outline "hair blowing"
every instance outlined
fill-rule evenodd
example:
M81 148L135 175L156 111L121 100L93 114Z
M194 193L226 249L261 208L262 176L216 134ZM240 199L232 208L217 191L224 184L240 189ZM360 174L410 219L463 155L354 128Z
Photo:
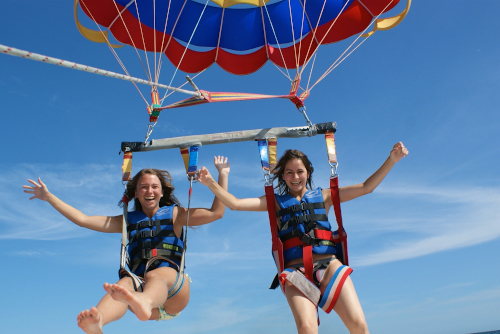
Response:
M308 158L305 154L298 150L292 150L290 149L285 151L283 155L280 158L274 170L274 174L271 179L274 183L274 180L278 180L278 184L275 188L280 196L289 193L289 188L283 178L284 173L286 164L291 160L298 159L302 161L309 175L306 185L308 189L313 189L312 175L314 171L312 164Z
M145 174L149 174L157 176L160 181L162 187L163 195L159 203L160 207L176 204L180 206L180 203L173 193L174 189L173 185L171 184L172 178L168 171L148 168L140 171L130 180L127 183L125 195L129 201L135 198L135 193L139 179ZM135 200L134 210L142 211L142 207L139 201ZM123 200L119 201L119 206L123 206Z

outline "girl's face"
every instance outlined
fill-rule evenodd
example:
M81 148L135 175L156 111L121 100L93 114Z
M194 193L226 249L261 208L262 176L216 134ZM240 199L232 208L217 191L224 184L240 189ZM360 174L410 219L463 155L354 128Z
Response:
M141 204L144 213L152 213L154 214L159 207L159 203L162 196L163 196L163 192L160 180L156 175L148 174L144 174L139 180L135 192L135 197Z
M286 163L283 175L283 179L286 183L290 190L290 194L294 195L298 195L302 196L307 190L307 181L309 178L309 174L304 164L301 159L292 159Z

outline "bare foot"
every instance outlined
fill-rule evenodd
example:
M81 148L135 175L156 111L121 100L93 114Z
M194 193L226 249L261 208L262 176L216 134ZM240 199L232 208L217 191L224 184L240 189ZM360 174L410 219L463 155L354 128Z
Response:
M102 317L98 310L94 306L90 310L86 310L81 312L77 317L77 321L78 325L85 333L90 334L102 334Z
M143 294L135 291L130 291L124 287L117 284L112 284L104 283L104 288L109 295L115 300L122 302L128 305L135 315L142 321L150 320L152 310L151 306L151 302L145 299Z

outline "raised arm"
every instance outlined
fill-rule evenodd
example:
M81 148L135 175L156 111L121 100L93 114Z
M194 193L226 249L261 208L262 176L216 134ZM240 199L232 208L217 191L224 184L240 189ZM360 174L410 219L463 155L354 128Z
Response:
M251 198L239 199L231 194L217 183L215 181L207 169L204 167L198 172L198 176L197 180L201 183L209 187L209 188L222 203L232 210L245 211L267 211L267 206L265 196L257 198Z
M204 208L191 208L189 212L189 226L197 226L210 223L223 217L225 206L216 196L210 209ZM222 156L214 157L214 164L218 171L219 172L218 183L222 188L227 190L228 184L228 177L230 170L230 164L227 159ZM187 217L187 209L179 207L177 215L175 219L176 223L183 225L185 224Z
M30 199L31 200L36 198L47 202L55 208L60 213L65 217L77 225L83 227L100 232L113 233L121 233L122 225L122 216L116 216L112 217L108 216L87 216L80 211L64 202L51 193L49 191L46 185L38 177L38 182L28 179L28 182L34 186L23 185L24 192L33 195Z
M402 142L397 142L393 147L388 158L378 170L373 174L364 182L360 184L345 187L341 187L339 190L340 201L345 202L353 199L370 193L379 185L395 164L408 154L408 151L405 147ZM329 196L329 200L331 204L331 199ZM329 193L329 189L326 191Z

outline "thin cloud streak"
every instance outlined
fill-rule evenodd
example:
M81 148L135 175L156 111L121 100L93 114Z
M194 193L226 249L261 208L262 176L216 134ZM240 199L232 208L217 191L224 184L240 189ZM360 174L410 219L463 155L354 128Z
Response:
M379 192L387 196L398 197L400 201L412 200L427 201L437 204L434 213L432 209L420 213L420 222L415 223L422 228L418 236L409 241L402 242L381 238L381 242L386 242L386 248L376 253L365 254L358 258L352 259L356 266L366 266L401 260L409 259L438 252L470 246L490 241L500 237L500 211L498 207L500 200L500 190L492 188L468 188L464 187L459 189L449 188L417 187L409 185L395 188L383 187ZM391 228L395 230L414 232L415 227L410 227L406 224L398 225L396 219L384 229ZM458 207L454 213L444 213L440 210L447 207ZM414 222L416 217L411 217Z

